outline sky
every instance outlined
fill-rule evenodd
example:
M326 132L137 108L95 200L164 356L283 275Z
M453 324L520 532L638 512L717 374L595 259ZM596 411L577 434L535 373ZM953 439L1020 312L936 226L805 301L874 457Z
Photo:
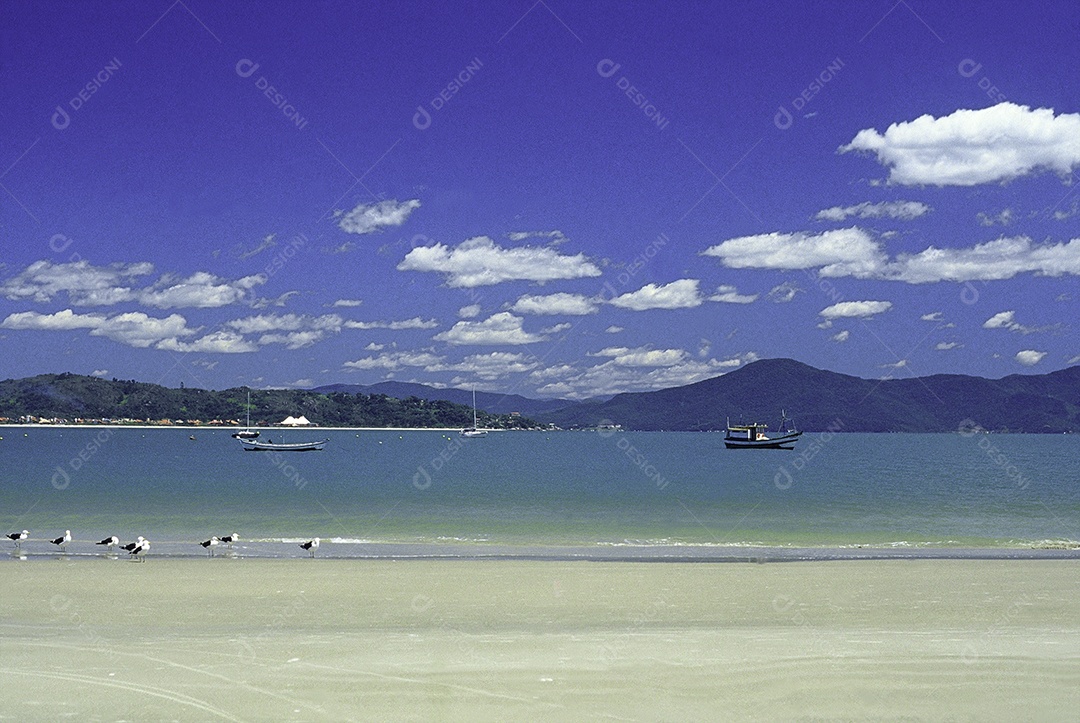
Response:
M725 374L760 358L787 358L863 378L899 378L944 373L993 377L1050 372L1080 363L1076 323L1080 294L1080 4L936 1L663 3L542 0L458 3L146 1L89 3L11 0L0 9L0 378L67 372L190 387L297 387L396 380L569 400L678 386Z

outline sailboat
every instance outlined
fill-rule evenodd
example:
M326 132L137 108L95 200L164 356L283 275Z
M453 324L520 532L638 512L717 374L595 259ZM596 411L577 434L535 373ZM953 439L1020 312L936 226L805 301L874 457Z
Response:
M463 428L459 433L461 437L472 438L483 437L487 435L487 431L479 429L477 423L477 416L475 390L475 387L472 392L473 398L473 423L471 427Z
M252 440L256 439L260 436L260 432L257 430L252 430L250 427L250 391L249 389L247 395L246 418L246 429L235 432L231 436L236 439L247 440Z

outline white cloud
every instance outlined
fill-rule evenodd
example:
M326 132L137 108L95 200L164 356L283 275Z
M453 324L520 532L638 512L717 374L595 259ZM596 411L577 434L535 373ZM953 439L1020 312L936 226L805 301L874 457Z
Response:
M328 314L315 317L304 314L289 314L281 315L270 314L251 316L226 322L226 326L243 334L249 334L282 331L318 330L326 332L339 332L344 322L341 316L334 314Z
M842 330L836 334L831 337L832 341L840 343L846 342L850 337L850 330Z
M963 249L939 249L931 247L915 255L900 254L888 267L882 277L912 283L925 283L943 281L984 281L1008 279L1021 273L1030 272L1050 276L1059 276L1065 274L1080 275L1080 239L1074 239L1067 244L1034 246L1028 237L1003 238Z
M84 259L76 262L55 264L47 260L33 263L17 275L0 284L0 294L11 300L29 300L41 303L49 302L58 294L65 291L71 304L78 306L99 305L110 305L133 300L136 292L129 285L134 278L153 273L153 265L145 262L127 264L119 263L101 267L94 266Z
M841 222L851 217L862 218L891 218L903 220L911 220L926 214L931 210L929 206L923 203L914 201L892 201L875 203L865 202L856 205L843 207L837 206L822 210L815 215L815 219Z
M450 329L435 335L434 340L457 345L489 345L504 344L517 345L534 343L544 341L545 337L528 333L523 330L523 319L508 312L500 312L480 322L459 321Z
M723 264L730 268L759 268L793 270L821 267L822 276L869 276L879 271L885 265L886 257L879 244L864 230L854 227L827 231L819 234L797 233L771 233L733 238L704 250L701 255L720 258Z
M624 328L615 325L611 325L605 329L605 333L616 334L614 333L619 333L625 330Z
M569 279L600 276L601 271L582 254L571 256L563 255L548 247L524 247L504 249L496 245L492 239L482 236L467 240L453 249L442 244L412 249L398 266L398 270L442 273L447 276L447 284L451 287L473 287L496 284L507 281L522 280L544 282L559 279Z
M428 352L390 352L385 354L344 363L343 367L348 370L363 370L378 369L395 370L405 367L440 367L443 358Z
M790 281L784 282L770 290L768 294L768 299L775 303L787 303L793 301L796 294L805 291Z
M554 230L549 232L512 232L506 235L510 241L518 242L532 238L547 238L552 240L551 243L557 244L562 243L568 240L562 232L558 230Z
M362 305L362 300L352 299L339 299L332 303L332 307L343 307L350 308L357 307Z
M367 351L379 351L385 348L385 345L374 343L376 342L372 342L363 348Z
M1075 364L1080 363L1080 355L1078 355L1073 357L1066 363L1071 364Z
M952 341L950 342L940 342L936 344L935 349L940 351L944 351L962 348L964 345L958 342Z
M109 373L107 369L96 369L91 372L90 376L100 377L105 378Z
M1042 327L1029 327L1021 324L1015 320L1015 312L1011 310L998 313L991 317L983 324L983 328L990 329L996 329L1001 328L1024 335L1047 331L1057 328L1057 325Z
M345 232L361 235L374 233L388 227L400 226L407 220L411 213L421 205L419 200L414 199L403 202L399 202L395 200L386 200L371 204L359 204L351 211L342 215L338 225Z
M1007 226L1011 224L1014 220L1014 215L1011 209L1007 208L995 215L990 215L980 212L976 215L981 226L992 226L996 224Z
M840 318L870 318L878 314L886 312L893 306L892 302L884 301L848 301L835 304L825 308L818 314L828 320Z
M66 293L69 302L76 306L105 306L128 302L136 302L159 308L191 307L198 308L215 308L238 303L255 303L250 291L267 280L263 275L253 275L230 281L206 272L196 272L183 280L168 274L149 287L137 288L130 283L136 278L153 272L153 264L143 262L96 267L84 260L56 265L47 260L33 263L22 272L0 286L0 294L12 300L30 300L41 303L48 302L61 293Z
M1038 363L1046 356L1047 352L1032 350L1021 350L1015 356L1015 360L1019 363L1025 366L1032 366Z
M664 367L673 366L686 360L690 356L686 351L678 349L654 350L643 348L609 347L598 352L589 354L589 356L604 357L611 357L611 363L620 366L647 367Z
M519 298L510 310L518 313L544 315L584 315L596 313L599 308L596 300L588 298L582 295L562 292L544 296L526 295Z
M890 363L879 365L879 368L900 369L907 367L909 362L906 359L902 359L894 363Z
M684 385L717 376L741 365L756 360L758 355L751 353L723 360L711 359L703 361L694 359L687 351L677 349L657 350L619 348L605 349L602 355L612 357L603 363L583 369L564 364L533 371L529 378L544 384L536 391L542 396L553 396L576 399L634 391L646 391Z
M821 276L830 277L850 276L898 281L914 284L947 281L984 281L1008 279L1022 273L1034 273L1047 276L1080 275L1080 237L1067 243L1036 245L1026 236L1006 237L965 248L938 248L931 246L916 254L901 253L889 261L879 242L872 240L866 232L859 229L846 229L817 235L795 234L770 234L732 239L707 249L702 255L717 256L728 267L790 270L818 268Z
M266 276L255 275L229 281L205 272L197 272L185 279L176 281L170 276L163 277L153 287L141 290L138 294L138 299L141 303L159 308L191 307L196 308L217 308L249 300L251 288L266 282Z
M163 340L157 344L155 348L178 352L217 353L246 353L258 351L258 345L244 339L240 334L227 330L220 330L208 334L191 342L186 342L173 338Z
M91 335L103 337L138 348L148 348L162 341L195 334L199 330L188 328L185 318L175 313L165 318L151 317L141 312L131 312L108 316L97 314L75 314L69 309L47 315L32 311L11 314L0 324L2 328L29 330L60 330L89 329Z
M356 329L387 329L394 330L417 329L427 329L436 328L438 324L437 320L431 319L426 320L419 317L414 317L410 319L395 321L375 321L371 322L357 321L348 321L344 322L345 328Z
M468 305L460 308L458 312L458 317L465 319L474 318L481 313L481 306L477 303L472 305Z
M637 290L611 299L609 303L615 306L636 311L655 309L668 309L691 308L701 305L702 300L698 290L699 281L695 279L683 279L662 285L650 283Z
M944 319L942 312L936 311L921 316L920 319L924 321L937 322L943 321Z
M561 323L542 329L540 333L543 335L556 335L573 328L573 324L569 323Z
M467 356L459 363L451 365L443 365L436 369L432 368L428 371L454 371L470 373L484 380L491 380L503 378L511 374L528 372L536 369L539 365L535 358L524 354L494 351L488 354L480 354Z
M740 304L748 304L752 303L758 298L758 294L752 295L739 295L736 287L731 285L722 285L717 288L715 294L709 297L707 301Z
M840 147L840 152L860 151L874 153L879 163L890 169L889 182L903 185L969 186L1006 181L1042 170L1050 170L1065 178L1080 161L1080 113L1055 115L1052 109L1044 108L1033 110L1028 107L1006 102L978 110L959 110L940 118L924 115L910 122L894 123L882 134L871 128L859 131L851 143Z

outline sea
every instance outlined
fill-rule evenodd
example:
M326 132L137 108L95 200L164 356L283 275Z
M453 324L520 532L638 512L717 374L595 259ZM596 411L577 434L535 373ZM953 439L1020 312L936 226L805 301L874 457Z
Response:
M246 452L226 428L0 427L0 532L31 531L19 547L0 537L8 552L0 561L85 555L110 556L109 551L92 543L113 534L126 542L140 535L152 540L151 555L184 557L210 554L198 542L236 532L241 542L209 551L217 555L288 558L307 555L298 543L319 536L319 557L499 556L578 557L601 559L785 559L785 554L815 557L859 553L947 556L957 551L1058 551L1076 557L1080 546L1080 435L983 434L973 430L949 434L862 434L831 431L805 433L794 450L727 450L721 433L513 431L464 440L453 430L264 429L261 440L300 442L328 438L323 452ZM74 540L63 551L48 541L69 529Z

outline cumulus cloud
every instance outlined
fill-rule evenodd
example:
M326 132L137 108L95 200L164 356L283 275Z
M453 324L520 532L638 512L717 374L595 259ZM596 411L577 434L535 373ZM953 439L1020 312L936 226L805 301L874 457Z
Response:
M872 128L861 130L849 144L840 147L839 152L861 151L875 154L879 163L890 169L889 182L903 185L970 186L1006 181L1046 169L1066 178L1080 161L1080 114L1055 114L1051 108L1037 109L1005 102L988 108L976 110L959 110L940 118L924 115L912 121L892 124L883 134Z
M599 307L597 301L578 294L560 292L544 296L526 295L519 298L511 308L513 312L538 315L585 315L597 313Z
M414 199L403 202L395 200L386 200L371 204L359 204L352 210L340 216L339 227L345 232L362 235L374 233L389 227L399 226L405 223L411 213L421 205L419 200Z
M1031 327L1023 325L1015 320L1015 312L1012 310L1008 310L996 314L983 323L983 328L990 329L1005 329L1015 333L1025 334L1023 335L1047 331L1057 328L1057 325L1041 327Z
M995 215L990 215L980 212L976 215L981 226L992 226L996 224L1007 226L1011 224L1014 220L1014 214L1011 209L1007 208Z
M818 220L823 220L841 222L849 218L890 218L902 220L911 220L924 215L931 210L929 206L923 203L914 201L892 201L890 202L865 202L850 206L843 207L837 206L820 211L814 216Z
M393 371L404 367L439 368L444 358L428 352L394 352L368 357L344 363L343 367L347 370L359 370L382 369Z
M480 322L459 321L450 329L435 335L434 340L457 345L495 345L499 344L520 345L544 341L546 337L529 333L524 331L522 318L507 312L500 312Z
M832 230L818 234L797 233L769 233L733 238L704 250L701 255L719 258L728 268L759 268L785 270L794 270L820 267L822 276L867 276L878 272L886 263L886 256L878 242L862 229L852 228Z
M474 318L481 313L481 306L477 303L472 305L468 305L460 308L458 312L458 317L465 319Z
M825 308L818 314L828 320L840 318L862 318L867 319L890 310L893 304L887 301L848 301L835 304Z
M944 319L942 312L936 311L921 316L920 319L924 321L937 322L943 321Z
M946 351L960 348L964 345L958 342L952 341L950 342L940 342L936 344L935 349L939 351Z
M550 243L557 244L562 243L568 240L562 232L558 230L544 232L512 232L507 234L507 238L512 241L517 242L533 238L542 238L551 239Z
M352 299L339 299L332 303L332 307L339 307L350 308L357 307L362 305L362 300Z
M119 263L103 266L94 266L84 259L76 262L54 264L46 259L30 265L17 275L0 284L0 294L11 300L28 300L41 303L49 302L60 293L66 293L70 303L77 306L100 305L110 305L133 300L136 294L130 283L138 277L153 273L153 265L145 262L127 264Z
M76 314L70 308L53 314L43 314L32 311L11 314L0 324L2 328L26 330L64 331L87 329L91 335L104 337L137 348L154 348L182 350L176 347L180 338L194 336L200 328L189 328L183 316L176 313L164 318L151 317L141 312L131 312L113 315L95 314Z
M748 304L752 303L758 298L758 294L750 295L740 295L735 286L729 285L720 285L712 296L708 297L708 301L716 302L740 304Z
M46 260L33 263L19 274L0 285L0 294L11 300L29 300L41 303L48 302L61 293L65 293L70 303L76 306L105 306L128 302L135 302L159 308L216 308L238 303L254 303L251 290L267 281L263 275L248 276L235 280L228 280L206 272L197 272L184 279L166 274L150 286L139 288L132 283L136 278L153 272L153 265L146 262L94 266L85 260L58 264Z
M227 330L219 330L205 335L190 342L186 342L175 338L165 339L157 344L156 348L179 352L218 353L247 353L257 351L259 346L245 339L241 334Z
M533 371L529 377L542 385L537 390L540 395L577 399L635 391L645 391L684 385L714 377L757 359L757 355L752 353L721 360L715 359L697 360L688 352L678 349L652 350L645 348L612 347L590 355L608 358L603 363L583 368L574 365L562 364Z
M612 334L619 333L625 330L624 328L616 325L611 325L605 329L605 333L609 333Z
M501 352L497 351L486 354L469 355L458 363L429 368L429 371L454 371L472 374L481 379L487 381L503 378L511 374L530 372L540 365L534 357L519 353Z
M880 244L860 229L846 229L817 235L797 234L770 234L732 239L707 249L702 255L719 257L727 267L789 270L818 268L821 276L883 279L915 284L948 281L985 281L1009 279L1023 272L1049 276L1080 275L1080 238L1064 243L1036 245L1026 236L1006 237L965 248L937 248L933 246L914 254L902 253L889 260Z
M699 281L695 279L682 279L664 285L648 284L634 292L630 292L614 298L609 301L611 305L636 311L655 309L668 309L691 308L701 305L702 300L698 290Z
M1015 356L1015 360L1019 363L1025 366L1032 366L1038 363L1046 356L1047 352L1032 350L1021 350Z
M850 330L842 330L836 334L831 337L832 341L840 343L846 342L850 337Z
M528 246L506 249L499 246L490 238L482 236L467 240L454 248L438 243L432 246L413 248L397 266L398 270L442 273L446 276L448 286L469 288L517 280L544 282L555 280L599 276L602 271L582 254L572 256L559 254L554 248Z

